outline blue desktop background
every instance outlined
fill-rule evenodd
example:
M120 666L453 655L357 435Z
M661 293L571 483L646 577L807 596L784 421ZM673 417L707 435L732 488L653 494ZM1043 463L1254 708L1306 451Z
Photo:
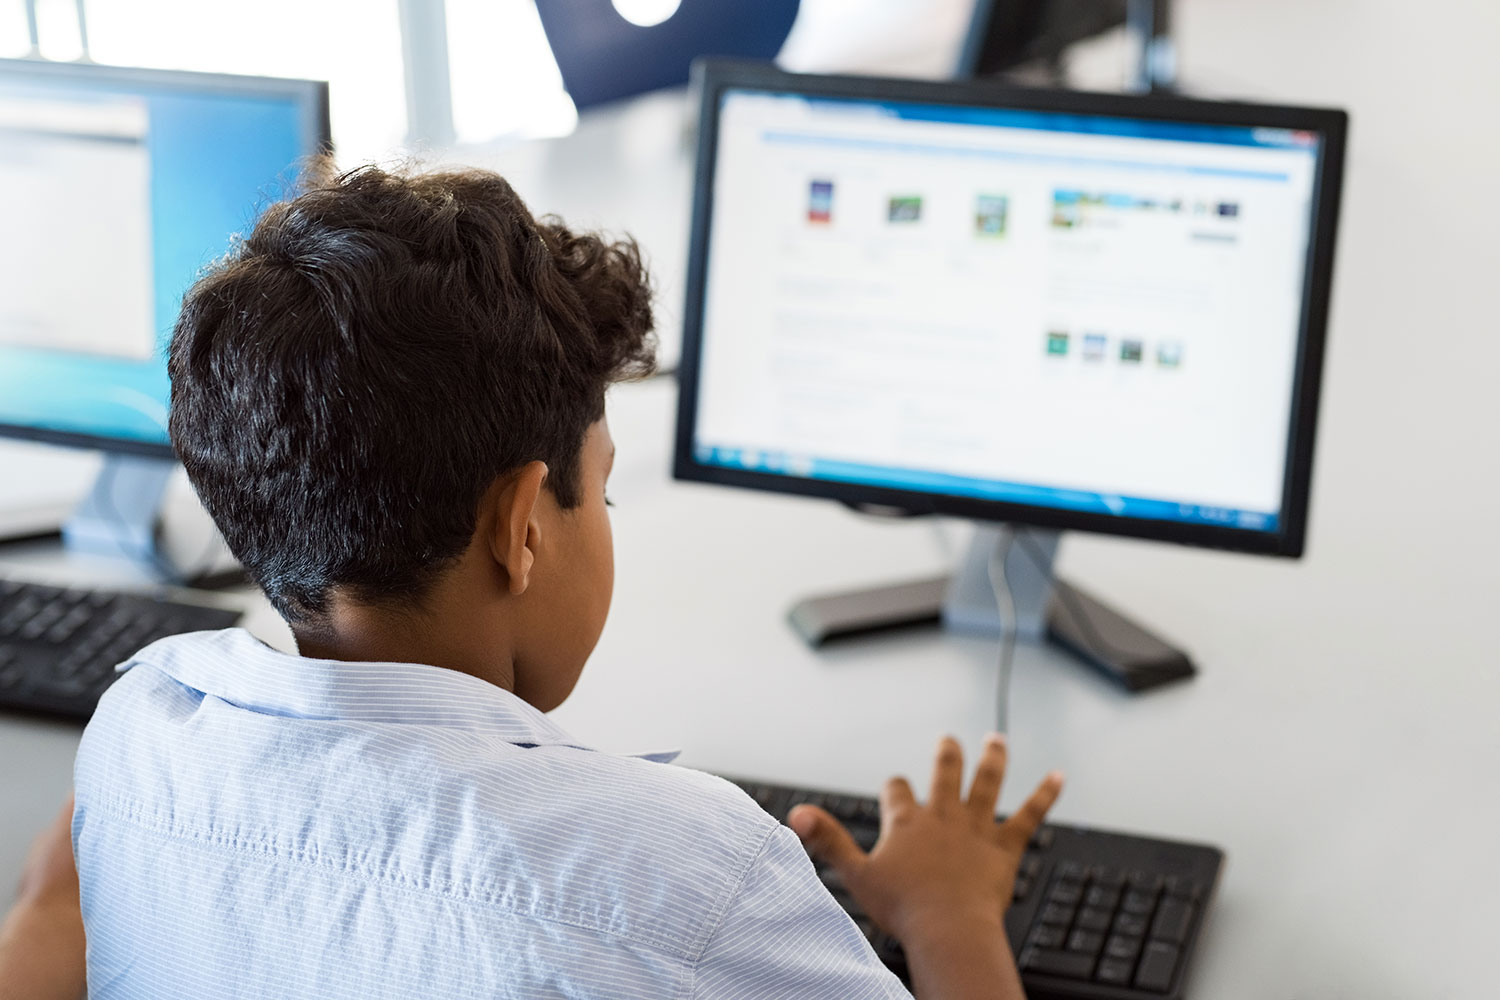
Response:
M192 94L176 89L114 86L109 92L144 97L150 118L146 143L150 160L151 246L157 355L150 362L0 345L0 424L150 444L167 444L166 417L169 389L164 353L184 293L204 267L228 251L233 235L244 233L263 209L291 189L299 160L315 151L314 109L297 98L211 92ZM47 88L58 94L100 92L97 87L62 83ZM79 294L87 294L88 275L79 274Z

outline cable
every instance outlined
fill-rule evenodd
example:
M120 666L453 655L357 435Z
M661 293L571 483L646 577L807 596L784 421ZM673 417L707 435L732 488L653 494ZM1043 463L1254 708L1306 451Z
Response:
M1115 646L1104 639L1095 628L1089 614L1076 602L1074 593L1065 585L1058 585L1054 578L1053 592L1057 595L1070 620L1084 632L1089 643L1097 651L1115 660L1128 661L1134 654ZM1051 576L1050 563L1037 547L1029 532L1015 530L1014 535L1019 536L1023 547L1037 571Z
M996 706L996 732L1008 735L1008 703L1010 682L1018 632L1015 605L1007 574L1006 563L1016 534L1016 530L1002 530L989 559L988 573L995 595L1000 618L1001 635L997 681Z

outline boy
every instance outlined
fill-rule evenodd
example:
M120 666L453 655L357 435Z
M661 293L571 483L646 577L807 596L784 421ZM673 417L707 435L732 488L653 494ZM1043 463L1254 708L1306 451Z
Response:
M817 880L801 842L725 781L653 760L605 755L579 744L544 716L570 693L605 621L614 577L605 484L615 452L603 414L606 386L652 368L650 295L637 249L534 219L504 180L483 171L396 175L369 168L331 179L326 174L302 196L271 208L234 254L188 293L170 348L172 440L193 484L236 555L292 627L300 656L277 653L239 630L171 638L143 650L101 703L78 752L74 832L93 997L885 997L906 995ZM959 745L943 741L926 806L900 778L884 788L882 841L866 856L828 813L805 806L790 819L808 849L831 862L875 919L903 941L923 1000L1021 995L1001 923L1022 848L1060 789L1052 775L1005 826L993 824L1005 746L989 741L965 802Z

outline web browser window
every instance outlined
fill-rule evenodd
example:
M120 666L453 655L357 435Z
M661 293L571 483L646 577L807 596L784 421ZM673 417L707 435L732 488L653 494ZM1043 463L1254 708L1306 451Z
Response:
M0 428L7 432L78 435L128 444L165 445L169 389L164 353L183 295L204 267L223 255L263 209L294 181L300 159L315 149L322 104L301 89L185 74L143 74L90 65L59 74L51 64L0 62L0 213L7 229L0 250Z
M86 352L138 360L151 359L157 338L153 312L150 222L150 159L147 147L148 114L145 100L126 96L96 99L0 92L0 213L11 232L24 238L0 241L0 268L6 293L0 300L0 344L63 351Z
M705 289L695 456L699 463L988 499L1275 531L1281 506L1318 149L1316 135L1285 130L730 91L721 106Z

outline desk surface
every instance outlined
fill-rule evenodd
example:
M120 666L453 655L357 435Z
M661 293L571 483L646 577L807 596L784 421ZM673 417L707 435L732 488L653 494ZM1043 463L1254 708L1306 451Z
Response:
M1491 651L1500 559L1500 422L1494 419L1493 257L1493 208L1454 196L1488 191L1500 136L1473 126L1480 96L1500 89L1500 67L1487 50L1500 27L1500 8L1476 3L1417 18L1402 0L1268 0L1252 5L1185 1L1174 18L1185 80L1202 91L1350 107L1354 121L1308 557L1296 563L1073 535L1063 544L1061 570L1181 642L1202 666L1193 682L1131 698L1044 647L1020 650L1011 693L1015 770L1005 804L1050 766L1070 775L1056 815L1067 820L1210 841L1228 850L1228 871L1201 945L1192 991L1198 997L1482 998L1495 995L1490 937L1500 925L1499 772L1500 675ZM682 746L687 765L866 792L892 772L924 776L936 736L951 731L972 748L993 720L996 645L931 630L810 652L783 624L795 596L940 570L964 542L962 525L864 520L828 503L670 483L666 471L674 387L665 381L617 390L610 409L620 453L612 487L619 581L610 625L575 695L556 716L581 738L617 750ZM689 174L679 118L621 110L614 137L586 128L566 144L467 158L502 166L537 208L637 232L664 276L663 327L675 327ZM67 793L76 727L1 718L0 889L15 878L28 840ZM43 550L6 548L0 564L81 580L98 579L100 568ZM252 601L251 629L282 644L287 633L263 603Z
M1015 771L1004 804L1051 767L1063 767L1070 781L1056 812L1060 819L1213 842L1227 849L1230 864L1196 966L1194 994L1219 998L1477 996L1492 974L1480 930L1500 926L1500 856L1492 849L1500 811L1491 789L1500 758L1492 733L1500 683L1452 638L1418 633L1378 579L1362 589L1305 565L1075 537L1063 549L1063 569L1188 645L1203 666L1196 680L1140 696L1127 696L1058 652L1022 646L1011 689ZM855 516L831 504L672 483L667 478L667 439L676 388L665 380L615 391L609 413L620 452L611 485L619 578L609 627L575 694L555 715L580 738L619 751L681 747L686 765L867 793L893 772L925 780L934 740L949 731L973 748L994 721L997 643L922 630L809 651L783 622L796 595L938 570L965 539L960 523L884 523ZM7 808L0 812L0 881L15 877L27 839L67 791L76 727L7 719L0 722L0 758L6 761ZM94 567L36 548L5 552L8 566L56 576L93 575ZM266 604L247 594L251 630L284 647L289 636Z

